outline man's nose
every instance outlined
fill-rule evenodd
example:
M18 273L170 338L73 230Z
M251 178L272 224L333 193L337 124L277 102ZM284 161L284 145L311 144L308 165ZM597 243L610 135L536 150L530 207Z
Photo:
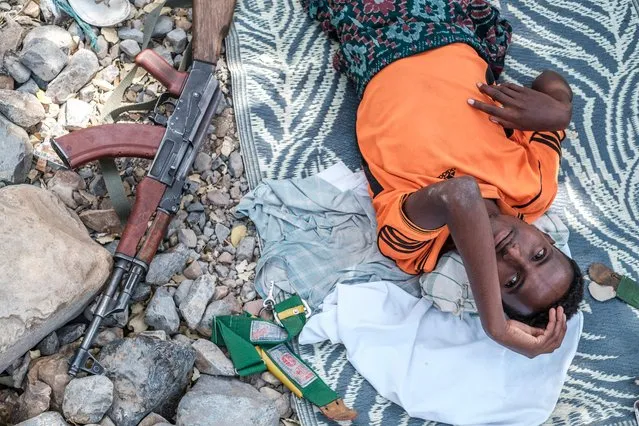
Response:
M519 263L523 260L520 249L519 245L517 243L508 245L502 249L502 255L505 260L514 262Z

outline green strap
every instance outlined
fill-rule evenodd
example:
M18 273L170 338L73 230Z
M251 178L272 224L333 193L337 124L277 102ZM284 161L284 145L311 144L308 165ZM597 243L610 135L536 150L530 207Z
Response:
M340 397L317 375L313 369L291 350L287 343L300 333L306 319L306 312L301 298L297 294L274 306L275 315L286 312L288 317L280 320L282 326L247 314L232 316L222 316L213 318L211 339L217 346L226 346L238 376L246 376L267 370L267 361L275 367L276 371L286 377L299 392L313 404L322 407L334 401ZM257 350L258 345L262 352Z
M269 358L290 381L296 384L301 391L303 396L316 406L322 407L338 399L339 395L328 386L307 363L291 350L289 346L285 344L280 344L265 351Z
M119 218L122 225L124 226L131 210L131 205L126 196L120 175L114 160L110 158L99 159L99 162L106 187L110 197L111 203Z
M233 331L222 322L218 323L218 332L226 344L228 350L237 373L240 376L245 376L261 372L266 370L266 366L259 354L251 343L241 337Z
M616 295L622 300L635 308L639 309L639 284L630 278L625 276L623 276L620 282L616 291Z
M306 322L306 312L302 310L299 314L282 319L278 317L278 319L281 324L287 331L290 335L297 336L301 332ZM301 298L297 295L294 295L274 306L275 316L290 309L300 306L304 306Z

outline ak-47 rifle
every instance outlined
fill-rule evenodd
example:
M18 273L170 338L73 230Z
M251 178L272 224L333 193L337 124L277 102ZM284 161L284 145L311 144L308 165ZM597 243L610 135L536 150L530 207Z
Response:
M136 63L150 73L167 88L167 92L178 98L174 111L168 120L166 127L136 124L112 124L97 126L69 134L53 141L53 147L64 162L71 168L76 168L94 160L127 156L154 159L148 174L137 186L135 203L114 256L114 268L96 307L92 321L70 366L69 374L74 377L80 370L93 374L104 374L104 369L89 351L102 321L106 316L124 311L135 288L144 277L173 216L178 211L185 181L208 130L211 121L223 97L214 74L222 43L230 25L236 0L193 0L193 63L190 72L179 72L151 50L145 50L136 57Z

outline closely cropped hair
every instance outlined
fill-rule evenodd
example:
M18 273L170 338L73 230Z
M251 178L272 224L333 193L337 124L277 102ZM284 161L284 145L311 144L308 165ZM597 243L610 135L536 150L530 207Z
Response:
M570 319L579 309L579 305L583 298L584 290L584 284L583 275L577 263L566 255L572 266L573 270L573 278L569 288L565 295L554 304L542 312L527 316L520 315L504 304L504 310L509 318L519 321L534 327L545 328L549 320L548 312L550 308L562 306L567 319Z

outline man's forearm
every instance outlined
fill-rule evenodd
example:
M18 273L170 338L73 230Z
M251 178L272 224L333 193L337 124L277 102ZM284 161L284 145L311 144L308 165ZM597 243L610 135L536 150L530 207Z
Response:
M506 325L499 286L493 236L485 203L475 180L469 177L462 177L439 183L437 188L427 187L411 195L406 202L405 211L409 219L419 226L430 229L447 224L456 247L462 257L484 330L493 338L498 337L505 329Z

